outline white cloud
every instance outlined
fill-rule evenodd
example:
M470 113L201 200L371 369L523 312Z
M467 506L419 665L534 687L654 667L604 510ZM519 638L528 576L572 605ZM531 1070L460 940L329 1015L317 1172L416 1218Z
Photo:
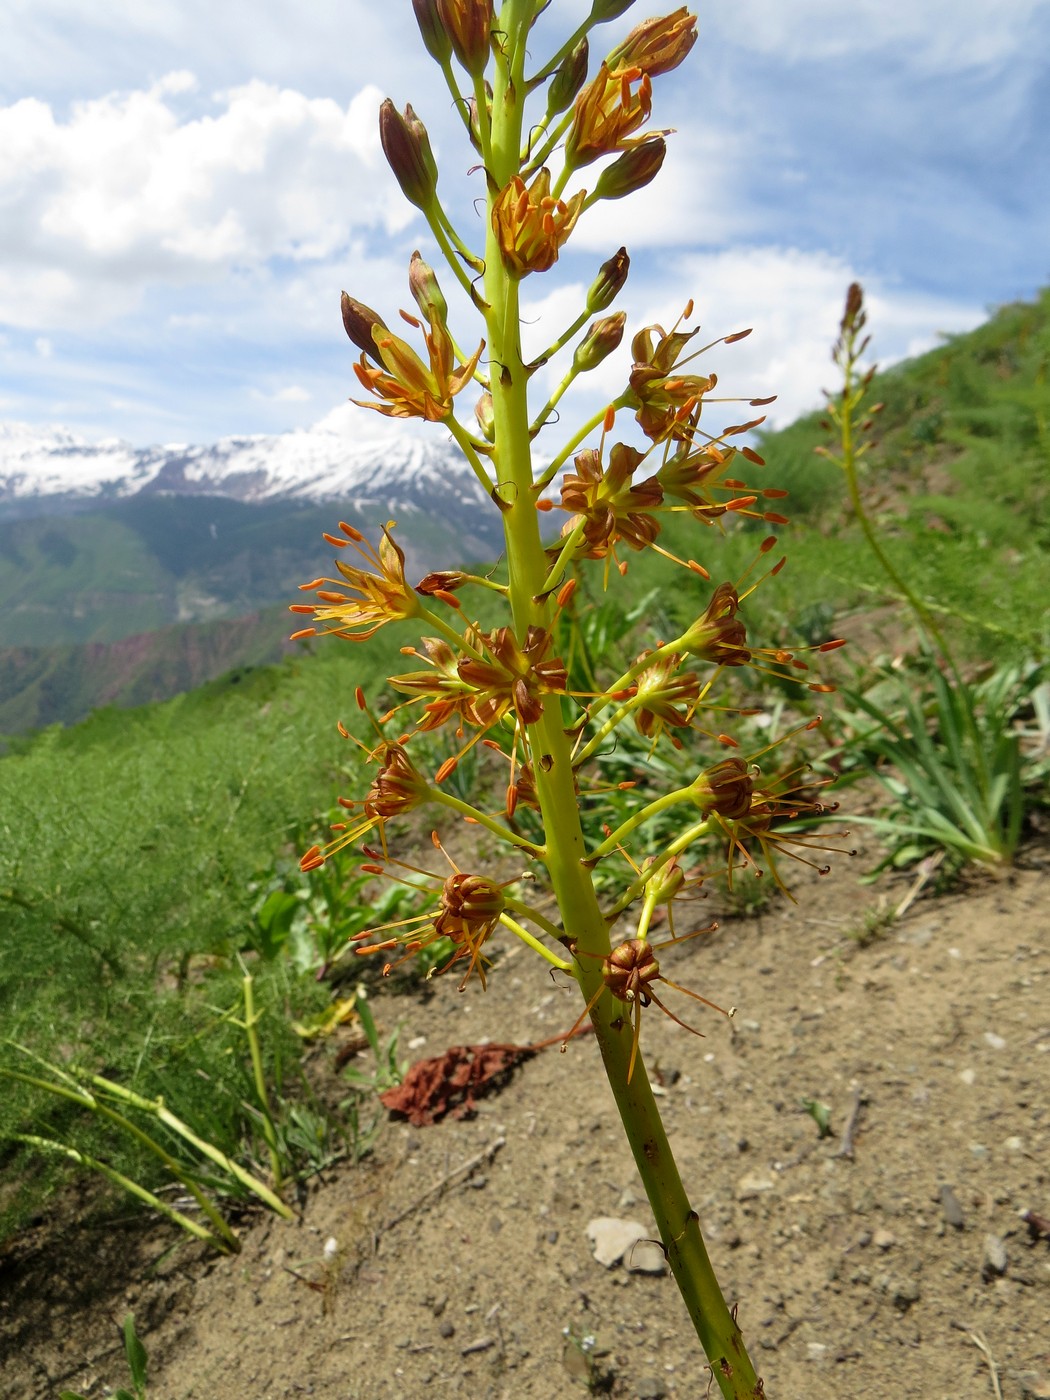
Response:
M293 384L281 388L273 392L268 393L254 387L251 392L253 397L271 404L303 403L311 401L314 396L311 391L298 384Z
M782 62L824 63L831 60L883 50L908 67L926 72L955 72L973 67L1000 67L1022 51L1031 21L1044 7L1043 0L925 0L850 0L796 0L788 6L781 0L737 0L733 6L713 10L711 22L734 44L775 56Z
M178 71L145 89L75 104L66 120L58 120L48 104L29 98L0 109L0 206L5 207L5 267L0 276L0 321L36 327L64 321L75 302L80 323L128 311L151 282L213 281L278 258L300 264L331 257L348 244L352 231L397 232L413 219L383 161L377 130L378 89L366 87L346 106L255 80L216 97L207 115L181 116L178 100L194 88L193 75Z
M829 254L770 246L726 251L683 254L638 285L629 281L620 302L630 315L621 349L593 372L581 377L560 406L565 425L576 423L622 391L629 371L631 339L643 325L658 324L670 331L692 298L693 311L684 328L701 327L692 347L696 350L725 336L751 328L749 337L730 345L716 344L691 364L691 371L718 374L718 386L711 398L710 419L722 425L756 416L746 400L776 394L778 400L765 411L770 426L781 426L822 403L822 389L834 386L836 372L829 359L850 281L864 280L874 355L884 365L927 350L937 343L938 333L968 330L986 318L980 305L918 294L875 277L865 279L860 270ZM554 333L570 321L575 303L555 295L531 305ZM537 377L537 394L550 391L568 368L570 348ZM740 401L715 406L716 397Z

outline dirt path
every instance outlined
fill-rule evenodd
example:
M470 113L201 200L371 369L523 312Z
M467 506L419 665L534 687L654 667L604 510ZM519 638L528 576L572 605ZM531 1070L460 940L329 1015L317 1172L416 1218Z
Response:
M878 895L843 861L827 881L799 882L797 907L779 900L758 918L725 920L719 933L676 949L664 965L671 977L738 1011L734 1021L674 1002L707 1036L695 1039L652 1010L645 1018L642 1044L662 1086L669 1130L725 1289L734 1301L769 1397L908 1397L938 1399L1050 1397L1050 1241L1031 1241L1021 1211L1050 1216L1050 936L1044 852L1029 853L1027 868L940 899L920 898L904 919L863 947L851 936ZM0 1395L16 1400L53 1400L65 1385L97 1397L126 1381L112 1323L133 1308L151 1359L151 1400L414 1400L421 1396L550 1400L601 1388L617 1397L704 1397L708 1379L670 1278L596 1263L585 1228L594 1216L652 1223L590 1039L533 1057L471 1118L421 1129L391 1123L369 1161L312 1184L300 1224L261 1219L247 1229L239 1259L206 1259L162 1229L77 1227L49 1243L46 1221L0 1256ZM385 1024L404 1018L402 1044L414 1059L485 1039L530 1043L567 1028L575 1015L573 992L553 984L526 953L511 952L493 972L487 994L445 978L428 1001L404 997L379 1003ZM832 1135L822 1141L802 1099L830 1104ZM842 1133L858 1095L853 1159L841 1155ZM481 1154L472 1169L434 1186Z

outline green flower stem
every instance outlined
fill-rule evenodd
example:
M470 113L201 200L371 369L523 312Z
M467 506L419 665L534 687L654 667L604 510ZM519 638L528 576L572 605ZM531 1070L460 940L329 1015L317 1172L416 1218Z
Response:
M500 922L542 957L558 970L571 973L574 965L559 958L554 954L539 940L508 914L505 912L500 915Z
M436 241L448 265L471 301L475 303L476 295L474 286L461 261L453 247L442 221L428 210L424 210L425 217Z
M626 719L631 715L638 704L638 697L633 697L612 714L588 742L576 754L576 762L578 767L589 759L600 747L605 740ZM591 710L593 715L597 707ZM604 697L598 697L604 701Z
M141 1185L100 1160L67 1145L37 1135L20 1133L13 1135L16 1140L32 1147L63 1156L98 1173L160 1213L191 1235L211 1245L221 1253L235 1252L239 1244L232 1247L226 1238L213 1236L206 1228L169 1205Z
M687 801L696 801L693 787L687 786L662 795L633 814L614 831L598 846L593 849L588 858L588 863L594 863L610 854L637 829L647 821L674 806Z
M574 108L570 108L550 133L541 150L531 158L527 167L522 170L522 177L526 178L536 172L544 166L569 128L574 114ZM564 173L559 179L560 183L565 177Z
M627 405L627 396L625 393L588 419L568 441L539 478L535 481L533 489L538 495L552 481L573 451L593 432L602 425L609 406L617 410Z
M660 901L660 893L657 882L651 882L646 890L638 920L635 933L636 939L647 941L650 924L654 913Z
M580 516L576 520L563 545L555 562L550 569L546 576L541 590L544 595L557 587L564 573L576 550L587 523L585 517Z
M267 1089L257 1028L261 1015L255 1008L253 977L246 971L242 980L242 989L245 1013L243 1025L248 1042L256 1094L262 1115L263 1131L267 1143L275 1189L279 1192L283 1184L283 1175L279 1146Z
M534 858L543 859L545 850L526 838L520 836L509 828L474 807L439 788L431 788L428 795L430 799L460 814L469 820L482 826L501 839L521 849Z
M454 416L451 415L444 421L454 439L460 447L478 480L487 494L491 495L496 488L491 478L486 471L474 446L469 433L458 421Z
M559 943L564 943L568 940L564 931L532 907L512 896L505 896L506 907L534 922Z
M634 1047L633 1029L624 1005L605 989L601 965L610 952L609 927L599 905L590 873L582 863L587 854L574 787L572 755L559 696L548 696L541 716L527 731L546 838L545 860L565 928L577 951L577 979L586 1002L596 997L591 1014L609 1081L675 1277L723 1395L735 1400L762 1395L738 1328L718 1288L694 1212L683 1187L644 1067L639 1059L627 1080ZM506 273L492 227L490 191L485 280L486 318L492 365L492 391L498 479L515 487L503 515L511 602L517 634L523 637L528 625L549 626L551 607L542 590L548 571L533 488L527 393L528 371L521 357L517 283ZM498 26L507 39L503 62L497 55L493 85L490 178L501 189L518 170L526 86L523 78L524 38L532 7L528 0L504 0ZM603 415L586 427L577 442L601 422Z
M677 855L681 854L696 841L709 834L713 828L710 818L706 818L680 834L624 892L612 907L608 917L613 918L624 910L647 889L649 884Z
M453 99L453 104L462 121L468 137L473 145L473 135L470 124L469 105L459 87L453 67L451 57L439 66Z
M566 41L545 65L532 78L527 81L527 89L530 93L555 72L560 65L574 50L579 43L589 32L593 25L593 20L589 16Z
M550 360L585 326L592 313L586 307L564 332L534 360L530 364L530 370ZM541 420L537 419L531 431L536 432L541 424Z
M547 421L561 399L581 372L574 365L567 372L529 428L530 438L535 436Z
M453 647L457 651L465 652L479 661L485 661L486 657L483 651L473 646L457 631L430 609L424 606L420 608L418 616L442 635Z

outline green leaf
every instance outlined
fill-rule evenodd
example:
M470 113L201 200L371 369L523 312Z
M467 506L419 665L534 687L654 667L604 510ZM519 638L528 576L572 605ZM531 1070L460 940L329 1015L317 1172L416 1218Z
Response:
M125 1350L133 1381L140 1394L140 1400L144 1400L147 1377L147 1356L142 1343L136 1334L133 1314L129 1313L123 1324L123 1330Z

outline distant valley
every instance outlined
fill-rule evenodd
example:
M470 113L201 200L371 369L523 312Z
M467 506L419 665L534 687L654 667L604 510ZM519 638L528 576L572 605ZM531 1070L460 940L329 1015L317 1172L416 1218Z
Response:
M291 620L285 610L303 580L333 572L333 551L320 537L344 517L375 538L384 521L396 519L410 579L438 567L497 556L503 542L490 502L458 451L441 442L394 435L365 442L351 435L339 412L314 430L264 437L226 439L209 447L172 446L137 449L116 441L90 444L68 432L0 424L0 735L58 721L73 722L101 703L133 704L163 698L235 667L276 660L286 648Z

